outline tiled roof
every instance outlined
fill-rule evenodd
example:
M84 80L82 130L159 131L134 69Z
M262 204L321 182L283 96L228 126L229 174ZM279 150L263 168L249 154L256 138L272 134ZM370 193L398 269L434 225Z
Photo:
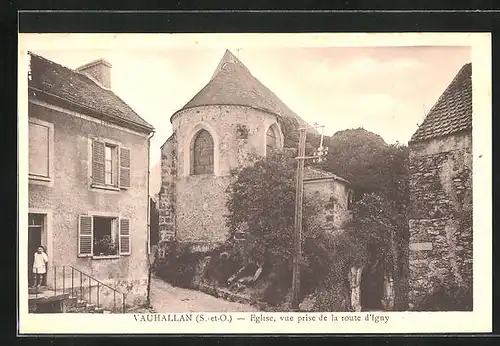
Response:
M271 91L256 78L251 73L244 64L243 64L227 49L212 78L205 87L200 90L181 110L200 106L213 105L243 105L265 110L277 115L296 119L300 127L309 125L288 107ZM309 129L308 132L318 133L317 131Z
M81 73L53 62L47 59L30 52L30 68L32 77L28 86L34 90L39 90L50 95L64 100L74 105L86 108L113 119L118 119L122 122L137 126L149 132L153 130L153 126L140 117L137 113L112 91L102 87L90 78Z
M471 82L472 67L471 63L464 65L429 112L423 122L411 138L410 143L434 138L472 129L472 80Z
M329 172L319 169L308 166L304 168L304 181L319 180L328 179L332 179L342 181L349 184L350 182L347 180L341 177Z

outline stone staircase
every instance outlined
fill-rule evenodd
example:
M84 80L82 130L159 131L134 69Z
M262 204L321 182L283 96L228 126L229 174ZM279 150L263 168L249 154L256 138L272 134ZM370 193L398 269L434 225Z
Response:
M29 296L29 311L35 313L101 313L106 314L113 313L113 311L102 307L97 307L96 305L69 293L58 292L46 287L42 287L37 289L33 288L29 288L28 292Z
M85 300L82 300L76 297L69 297L64 303L65 307L63 312L70 313L101 313L108 314L113 312L109 310L107 310L101 307L97 307L96 304L89 303Z

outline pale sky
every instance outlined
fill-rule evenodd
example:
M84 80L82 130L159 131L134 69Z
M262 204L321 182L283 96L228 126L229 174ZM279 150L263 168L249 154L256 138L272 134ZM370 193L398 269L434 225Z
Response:
M470 47L446 46L394 47L309 47L305 48L283 47L243 47L230 49L253 74L295 112L310 124L317 122L325 126L325 135L331 135L340 130L362 127L382 136L387 143L407 142L432 106L463 65L471 61L471 51ZM149 47L144 49L116 48L101 50L53 48L49 50L32 49L33 52L70 68L76 68L95 59L104 58L112 64L111 80L112 89L143 118L155 127L156 132L152 140L151 155L151 166L155 165L160 159L160 147L171 133L170 116L185 105L210 79L225 51L223 47L196 47Z

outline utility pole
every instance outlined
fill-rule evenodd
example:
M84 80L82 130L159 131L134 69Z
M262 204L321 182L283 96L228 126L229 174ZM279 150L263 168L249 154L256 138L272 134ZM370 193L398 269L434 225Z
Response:
M299 309L300 277L300 266L302 258L302 226L303 186L304 164L306 159L313 159L319 162L323 161L328 149L327 147L323 148L323 130L324 126L320 126L316 122L313 128L322 128L320 146L314 154L315 155L306 157L305 155L306 133L306 128L299 128L299 138L297 162L296 183L296 196L294 232L294 242L293 263L292 292L291 307L294 311Z
M299 131L299 141L297 162L296 185L296 194L295 217L294 240L293 267L292 297L291 306L293 310L297 310L299 305L300 272L301 252L301 245L302 215L303 193L303 178L305 155L306 129L302 127Z

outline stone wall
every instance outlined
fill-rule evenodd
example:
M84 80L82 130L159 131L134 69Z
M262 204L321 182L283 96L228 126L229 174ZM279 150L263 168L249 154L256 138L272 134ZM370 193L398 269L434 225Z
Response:
M177 158L176 154L177 150L177 134L175 131L161 148L161 186L159 196L159 229L160 233L159 240L161 244L175 239L176 234L175 233L175 197L177 178ZM165 249L161 245L160 247L160 252Z
M351 220L352 214L347 208L349 187L342 181L331 179L326 180L316 180L304 182L304 192L305 198L312 198L320 203L319 207L321 211L315 221L322 225L324 228L329 230L341 228L347 222Z
M419 304L429 295L441 287L463 287L472 290L472 144L471 133L467 133L410 145L410 205L409 226L410 230L409 261L410 270L409 291L410 308L418 309Z
M30 179L28 198L30 212L39 212L47 215L49 220L46 231L49 236L45 240L49 258L48 284L53 284L54 271L58 268L56 281L62 286L62 266L71 265L104 282L121 287L124 293L130 294L130 301L146 300L148 264L147 258L148 244L148 192L147 188L148 170L148 144L147 135L135 133L118 128L103 121L91 121L75 113L69 114L60 110L30 103L28 116L53 124L54 128L53 155L54 167L51 185L42 185ZM78 257L78 219L79 215L96 213L109 213L130 219L131 255L105 258ZM93 188L90 183L91 159L91 141L96 135L122 144L131 149L130 188L123 190L106 190ZM68 272L66 271L66 287L70 286Z

